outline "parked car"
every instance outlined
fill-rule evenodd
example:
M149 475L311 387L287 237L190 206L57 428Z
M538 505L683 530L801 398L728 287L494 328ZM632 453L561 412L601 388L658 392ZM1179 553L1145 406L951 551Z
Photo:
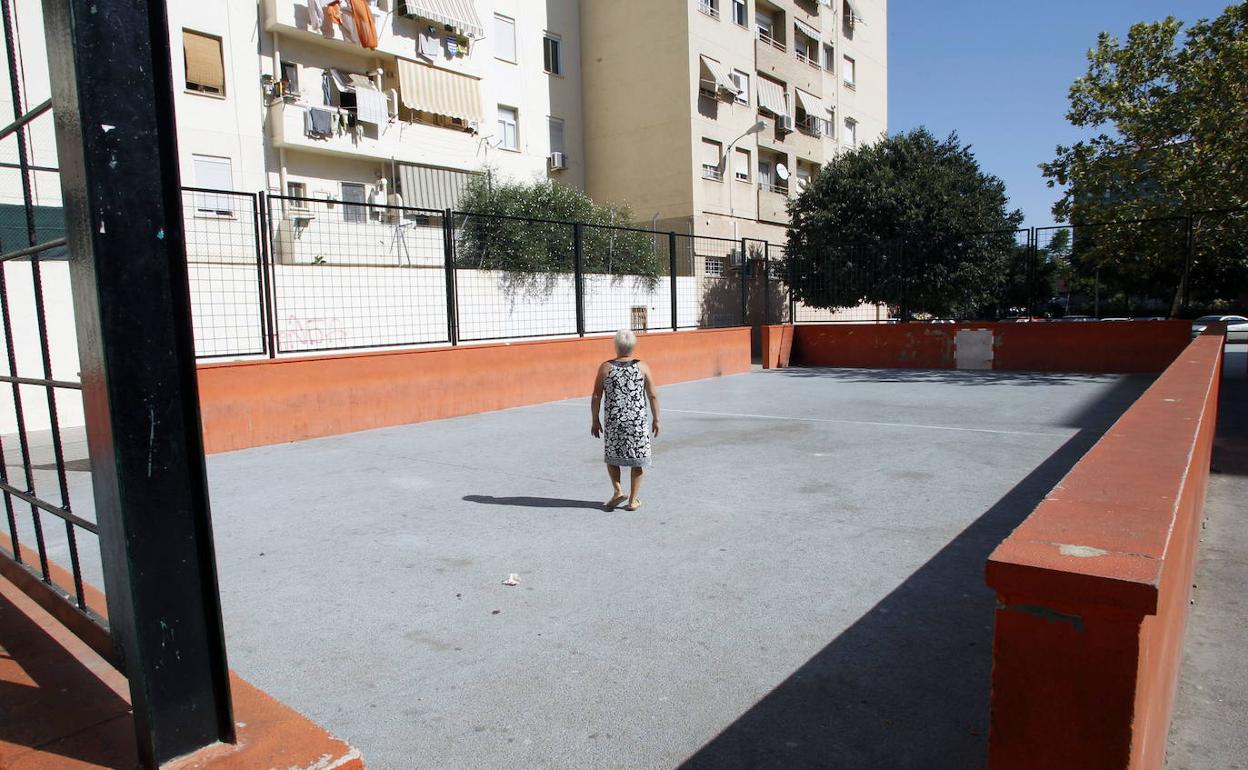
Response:
M1243 343L1248 342L1248 317L1237 315L1206 315L1193 321L1191 334L1194 339L1212 322L1221 321L1227 323L1227 343Z

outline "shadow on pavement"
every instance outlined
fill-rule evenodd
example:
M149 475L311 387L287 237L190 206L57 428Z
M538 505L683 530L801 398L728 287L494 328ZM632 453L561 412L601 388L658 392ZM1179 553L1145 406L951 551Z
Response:
M580 508L605 511L604 501L595 501L525 496L499 497L484 495L466 495L462 499L469 502L492 505L546 508Z
M1218 427L1215 437L1211 469L1214 473L1238 475L1248 475L1248 380L1238 379L1224 379L1221 384Z
M680 766L685 770L752 768L873 768L954 768L966 770L983 767L987 748L994 596L983 581L987 556L1032 510L1146 387L1151 378L1124 378L1093 407L1078 417L1079 432L879 603Z

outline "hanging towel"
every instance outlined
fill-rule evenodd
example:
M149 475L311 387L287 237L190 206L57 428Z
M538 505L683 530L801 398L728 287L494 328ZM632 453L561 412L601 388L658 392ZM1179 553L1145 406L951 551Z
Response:
M388 121L388 105L386 97L379 91L374 88L356 88L357 121L370 123L379 127L385 125Z
M343 18L342 7L339 0L329 0L324 4L323 11L323 21L320 28L323 36L327 38L331 38L335 37L335 30L342 27L343 23Z
M328 110L316 107L308 107L305 114L305 129L309 135L318 136L331 136L333 133L333 114Z
M324 24L325 8L330 0L308 0L309 25L309 29L314 32L324 32Z
M338 10L338 17L337 21L342 35L342 39L351 42L358 43L355 18L351 6L342 2L341 0L331 0L331 4L327 8L327 14L331 8Z
M373 15L366 0L349 0L352 13L355 23L356 36L359 43L364 49L376 49L378 45L378 36Z
M442 45L441 37L435 27L426 25L419 33L419 44L418 53L423 57L431 61L435 60L441 55Z

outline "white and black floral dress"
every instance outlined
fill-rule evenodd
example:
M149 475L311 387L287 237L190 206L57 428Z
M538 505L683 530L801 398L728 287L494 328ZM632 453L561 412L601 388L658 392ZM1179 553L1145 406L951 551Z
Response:
M647 418L647 405L645 389L645 376L638 365L639 361L635 359L628 361L612 361L604 382L604 449L605 463L612 466L649 468L651 456L651 441Z

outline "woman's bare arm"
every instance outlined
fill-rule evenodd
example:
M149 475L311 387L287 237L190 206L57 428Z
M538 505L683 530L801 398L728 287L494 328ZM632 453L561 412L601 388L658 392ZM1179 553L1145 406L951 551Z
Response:
M604 382L609 364L610 363L604 362L597 371L591 403L592 420L591 429L591 435L596 438L601 435L600 409L604 386Z
M660 430L659 403L657 392L650 369L646 363L642 362L640 365L644 376L645 388L646 394L649 400L652 417L652 433L657 436Z

